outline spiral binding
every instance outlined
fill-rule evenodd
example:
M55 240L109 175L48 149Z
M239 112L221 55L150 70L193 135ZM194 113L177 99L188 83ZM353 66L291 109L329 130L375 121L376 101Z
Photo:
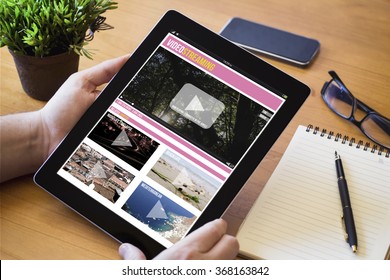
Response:
M326 128L321 130L318 126L314 127L313 125L309 124L306 129L306 132L310 132L312 129L314 135L315 135L319 133L320 138L326 136L328 140L334 138L334 141L339 142L339 141L343 144L344 144L348 143L349 147L356 143L356 139L354 138L348 139L350 138L346 135L343 136L341 133L336 133L336 134L332 131L327 132ZM359 140L356 145L356 149L361 149L365 151L369 151L372 153L376 153L376 151L378 155L382 155L383 153L388 159L390 156L390 150L386 149L379 145L373 144L371 148L371 143L369 142L364 143L364 141L360 140Z

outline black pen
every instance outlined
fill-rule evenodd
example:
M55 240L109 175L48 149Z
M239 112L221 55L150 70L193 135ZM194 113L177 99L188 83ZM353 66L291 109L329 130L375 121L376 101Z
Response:
M339 190L340 196L343 212L342 221L344 224L346 233L345 238L347 242L348 242L354 253L357 251L358 242L357 239L356 229L354 221L353 213L350 200L347 184L340 156L339 156L335 150L335 160L337 175L338 186Z

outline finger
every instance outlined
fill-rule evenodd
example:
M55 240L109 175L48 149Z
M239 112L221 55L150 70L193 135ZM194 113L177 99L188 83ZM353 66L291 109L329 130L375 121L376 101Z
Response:
M217 219L204 225L181 240L168 249L159 254L156 259L206 259L219 258L223 259L234 258L237 246L226 233L227 225L225 221L221 219ZM231 247L232 250L221 248L226 244ZM213 249L217 244L218 246L214 251ZM218 243L222 241L222 244ZM226 252L227 256L224 255Z
M102 91L97 89L95 89L95 90L91 92L94 97L95 101L96 99L100 94Z
M217 219L204 225L190 234L181 241L183 245L189 245L196 248L200 252L208 252L222 237L226 233L227 225L225 221L221 219Z
M205 254L205 258L208 259L215 259L222 260L235 259L238 253L239 249L239 244L236 238L232 236L228 235L225 234L211 249L210 251Z
M119 248L119 253L123 260L146 260L146 258L143 252L136 247L128 243L123 243Z
M79 76L81 74L87 83L88 89L91 91L95 90L97 87L110 81L114 75L118 72L128 59L131 56L126 55L120 57L108 60L101 63L97 65L79 72Z

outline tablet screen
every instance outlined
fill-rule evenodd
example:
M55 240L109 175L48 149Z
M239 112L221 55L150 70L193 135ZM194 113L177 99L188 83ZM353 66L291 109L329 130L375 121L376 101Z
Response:
M78 146L63 163L57 174L75 186L80 190L164 246L169 247L185 236L197 220L216 196L253 144L261 135L267 126L271 125L286 100L287 96L268 89L245 75L233 66L175 31L170 31L165 37L134 76L128 78L128 83L118 94L115 100Z

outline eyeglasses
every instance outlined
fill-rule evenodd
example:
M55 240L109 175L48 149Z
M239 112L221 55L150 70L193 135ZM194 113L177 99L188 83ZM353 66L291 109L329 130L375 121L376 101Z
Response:
M369 138L375 143L384 147L390 150L390 119L380 114L353 96L351 92L346 87L337 74L333 71L328 71L332 78L330 81L325 83L321 91L322 97L330 109L341 117L353 123ZM356 120L360 118L360 121Z

